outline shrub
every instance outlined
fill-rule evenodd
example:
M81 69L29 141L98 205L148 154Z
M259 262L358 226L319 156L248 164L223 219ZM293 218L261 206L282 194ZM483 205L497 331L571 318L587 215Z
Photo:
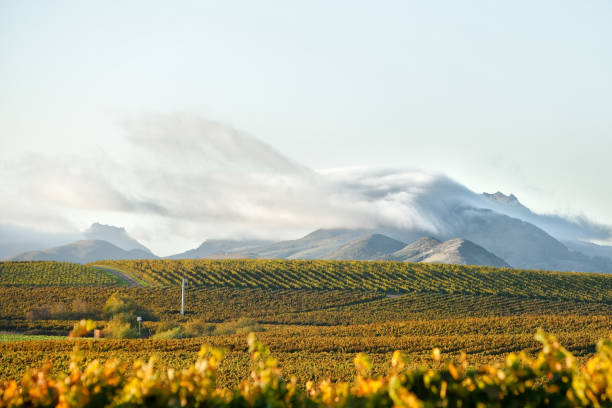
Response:
M212 334L215 329L215 325L207 323L200 319L193 319L185 323L184 326L185 332L191 337L195 337L208 336Z
M104 337L116 339L137 338L138 336L138 329L134 327L129 323L128 323L116 318L109 321L103 330L102 333Z
M117 315L124 314L131 315L129 314L134 314L138 311L138 306L132 299L127 296L121 296L115 293L108 298L104 306L103 310L105 318L111 318Z

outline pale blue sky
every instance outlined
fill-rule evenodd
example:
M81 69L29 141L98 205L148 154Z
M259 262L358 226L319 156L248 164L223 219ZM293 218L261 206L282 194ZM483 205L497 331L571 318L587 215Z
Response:
M512 191L529 206L540 211L582 214L612 225L612 193L609 180L612 169L612 5L610 1L414 1L302 1L176 1L4 1L0 1L0 160L11 163L27 153L82 156L103 151L120 160L130 158L117 123L132 114L188 112L247 131L294 160L312 168L371 166L426 169L444 173L476 191Z

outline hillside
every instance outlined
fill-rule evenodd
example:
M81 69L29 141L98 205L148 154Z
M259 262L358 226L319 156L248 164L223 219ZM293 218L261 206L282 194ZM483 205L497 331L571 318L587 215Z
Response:
M389 254L394 252L406 246L403 242L393 239L381 234L372 234L361 238L356 239L324 256L323 259L342 260L371 260L382 259Z
M184 276L191 287L220 287L286 289L347 289L388 293L429 292L487 294L498 294L557 299L568 299L612 302L612 276L601 274L553 272L459 265L408 263L383 261L371 262L361 261L299 260L121 260L97 262L110 268L114 267L130 273L153 286L178 285Z

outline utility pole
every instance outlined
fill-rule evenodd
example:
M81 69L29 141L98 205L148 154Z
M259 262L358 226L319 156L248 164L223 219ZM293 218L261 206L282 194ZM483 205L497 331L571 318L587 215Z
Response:
M183 317L184 313L185 295L185 278L182 278L182 284L181 303L181 314Z

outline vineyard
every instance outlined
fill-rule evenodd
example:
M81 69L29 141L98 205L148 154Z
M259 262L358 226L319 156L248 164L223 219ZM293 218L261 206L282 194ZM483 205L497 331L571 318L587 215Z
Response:
M28 286L71 285L113 285L122 284L121 280L112 275L91 267L78 264L46 261L39 262L0 262L0 285Z
M601 274L567 273L456 265L389 262L298 260L202 260L124 260L97 262L97 264L127 272L151 285L166 286L177 286L184 276L191 285L197 287L220 287L286 289L323 289L356 290L387 293L428 292L460 293L521 296L554 299L593 300L612 303L612 276Z
M556 333L559 339L582 361L593 353L596 342L609 334L612 317L596 316L583 317L575 316L517 316L493 319L483 318L443 319L431 321L410 321L341 326L266 325L258 335L280 359L281 365L288 376L295 376L301 381L330 379L339 381L350 379L353 373L350 361L357 353L366 352L373 358L373 371L383 373L388 367L386 363L394 350L402 350L409 357L412 366L417 366L426 361L431 349L438 348L446 354L456 356L462 352L466 352L472 365L477 365L499 361L507 354L523 350L532 355L539 349L533 333L539 328ZM69 366L71 351L77 343L87 361L95 359L106 361L111 358L118 358L131 363L137 358L146 359L152 355L158 356L164 367L181 368L193 363L202 344L208 344L228 350L227 363L220 366L224 385L237 385L231 381L247 373L239 370L239 363L248 361L244 332L230 335L212 335L205 338L157 340L151 339L95 340L67 340L11 342L0 343L0 378L12 378L22 375L28 366L38 366L49 359L60 372Z
M492 317L534 315L583 316L612 315L612 304L592 301L561 300L504 296L415 292L390 296L379 293L342 290L279 290L248 288L197 288L186 291L186 319L197 318L209 322L219 322L244 318L250 318L266 324L335 325L375 323L394 321L473 317ZM0 330L7 330L7 326L2 326L3 319L9 326L27 318L28 312L35 308L46 306L51 310L57 309L64 310L70 309L75 302L86 299L89 312L75 318L84 317L101 318L100 312L106 300L114 293L128 296L163 320L170 319L180 320L180 289L168 287L48 287L44 288L0 287Z
M599 341L597 353L579 369L575 357L552 336L539 332L537 338L542 343L540 351L534 359L524 353L508 355L503 363L473 369L465 357L443 362L440 349L433 348L428 366L423 364L416 368L410 365L408 356L398 350L387 357L383 374L372 370L372 360L365 354L356 355L350 382L314 381L301 382L297 377L289 377L282 359L274 358L269 349L251 334L248 339L248 354L238 359L226 359L222 349L203 345L194 361L182 369L162 370L152 359L148 363L140 361L129 367L120 360L111 359L103 363L98 361L84 362L82 352L73 353L65 374L53 375L49 365L24 374L21 380L11 380L0 384L0 403L4 406L70 406L75 407L98 406L175 406L192 407L205 406L228 407L246 406L259 407L401 407L444 406L610 406L612 402L612 341ZM223 386L222 368L225 363L234 367L233 387ZM96 347L95 341L78 345ZM138 344L134 351L141 351Z
M535 357L540 347L533 334L540 328L555 335L576 358L576 364L582 366L594 355L597 340L609 337L612 324L612 278L602 274L565 273L429 264L408 264L387 262L246 260L196 260L188 261L97 261L98 267L46 262L2 263L0 291L0 333L6 341L0 342L0 379L20 378L31 367L41 367L47 360L54 364L48 375L58 375L75 369L70 360L75 345L81 350L80 368L96 360L106 364L116 358L128 364L156 355L159 368L192 369L203 343L227 350L215 373L218 386L236 388L252 369L245 337L250 330L271 348L283 373L279 381L289 381L293 376L302 390L309 381L353 381L355 373L353 361L357 353L369 353L372 376L388 376L394 350L401 350L406 359L405 368L413 373L424 367L443 369L429 357L434 348L457 360L464 352L467 357L466 370L502 362L506 354L524 351L526 356ZM105 339L66 339L78 319L93 319L94 326L103 330ZM180 281L184 275L188 280L185 315L180 316ZM144 285L128 285L102 268L119 271ZM133 310L119 315L120 322L108 315L109 301L118 310ZM114 327L139 338L116 338L106 327ZM59 338L23 337L27 334L64 336ZM138 332L135 315L146 316Z

